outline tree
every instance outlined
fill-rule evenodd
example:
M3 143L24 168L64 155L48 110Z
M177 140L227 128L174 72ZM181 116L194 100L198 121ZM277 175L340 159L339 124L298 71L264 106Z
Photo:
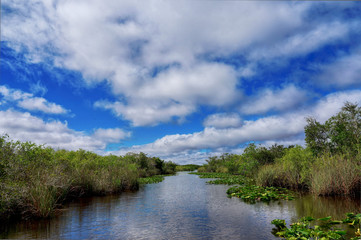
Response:
M305 126L306 144L310 148L314 155L319 155L324 152L337 153L349 153L353 155L360 154L361 146L361 108L357 104L353 104L347 101L339 113L329 119L323 124L319 123L313 118L308 118L307 120L308 124Z

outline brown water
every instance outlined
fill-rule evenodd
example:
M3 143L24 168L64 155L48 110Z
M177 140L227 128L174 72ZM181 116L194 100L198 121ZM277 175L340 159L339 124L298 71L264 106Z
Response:
M207 179L201 179L197 176L184 173L179 173L175 176L166 177L162 183L146 185L136 192L130 193L123 193L118 196L95 197L82 199L68 205L59 216L49 220L21 222L7 227L0 237L22 239L28 238L79 239L248 239L277 239L271 233L273 226L269 223L276 218L286 219L287 224L304 216L324 217L330 215L341 220L346 212L361 212L360 200L325 198L316 198L308 196L289 201L273 202L269 204L263 203L247 204L236 198L227 198L226 193L228 186L206 184Z

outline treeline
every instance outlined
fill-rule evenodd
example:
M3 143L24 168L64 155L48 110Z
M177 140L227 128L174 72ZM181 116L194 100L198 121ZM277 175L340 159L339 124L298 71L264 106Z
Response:
M306 147L296 146L285 147L281 145L274 145L268 148L261 146L257 146L252 143L247 146L242 155L231 154L227 154L217 157L212 157L207 160L207 163L198 169L199 172L225 172L233 174L243 175L252 179L257 184L263 186L269 186L284 187L296 190L308 191L316 195L360 195L361 189L361 108L356 104L346 103L338 114L332 117L322 124L314 118L307 118L307 124L305 128L305 135Z
M177 164L176 169L177 173L179 171L193 171L197 170L200 166L201 167L200 165L192 164L188 164L184 165L178 165Z
M12 217L51 217L60 206L66 201L70 199L88 195L101 195L129 190L137 189L139 185L139 178L148 177L161 174L171 174L175 173L176 164L164 161L155 157L149 157L142 153L137 154L131 153L124 156L101 156L89 151L81 150L75 151L57 150L28 142L12 142L7 135L0 137L0 219L7 220Z

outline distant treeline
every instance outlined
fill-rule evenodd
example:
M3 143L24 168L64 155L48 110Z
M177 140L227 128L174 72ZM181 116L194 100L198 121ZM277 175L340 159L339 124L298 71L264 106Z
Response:
M177 165L176 167L176 171L194 171L198 169L198 168L202 166L194 164L193 164L188 164L184 165Z
M57 150L28 142L15 142L10 140L8 136L0 136L0 220L8 220L12 217L51 217L63 203L70 199L88 195L100 195L137 189L139 184L139 178L143 178L163 174L175 174L176 164L171 162L166 162L156 157L149 157L142 153L137 154L131 153L124 156L101 156L91 152L83 150L73 151Z
M305 134L306 148L299 146L291 146L285 147L281 145L274 145L270 147L258 146L252 143L245 148L244 153L240 155L232 154L227 154L217 157L212 157L207 160L207 163L198 169L199 172L224 172L241 175L252 178L257 185L284 187L296 190L309 191L316 195L360 195L361 189L361 108L356 104L346 103L338 114L332 117L322 124L313 118L307 118L307 124L305 127Z

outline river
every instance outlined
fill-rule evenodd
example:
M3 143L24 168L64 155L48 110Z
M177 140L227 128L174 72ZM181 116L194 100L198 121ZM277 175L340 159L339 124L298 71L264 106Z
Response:
M303 197L292 201L285 201L266 203L247 204L236 198L227 198L226 191L229 187L224 185L211 185L205 183L210 179L202 179L195 175L180 172L175 176L168 176L162 183L144 185L137 192L127 192L114 196L83 198L68 204L59 215L49 220L25 221L6 227L6 231L2 234L2 238L31 239L41 238L70 239L245 239L249 240L256 239L277 239L271 233L273 226L269 223L276 218L286 219L287 224L303 216L310 215L316 217L323 217L331 215L337 218L343 218L345 213L360 211L360 201L348 199L322 198L317 198L310 196Z

